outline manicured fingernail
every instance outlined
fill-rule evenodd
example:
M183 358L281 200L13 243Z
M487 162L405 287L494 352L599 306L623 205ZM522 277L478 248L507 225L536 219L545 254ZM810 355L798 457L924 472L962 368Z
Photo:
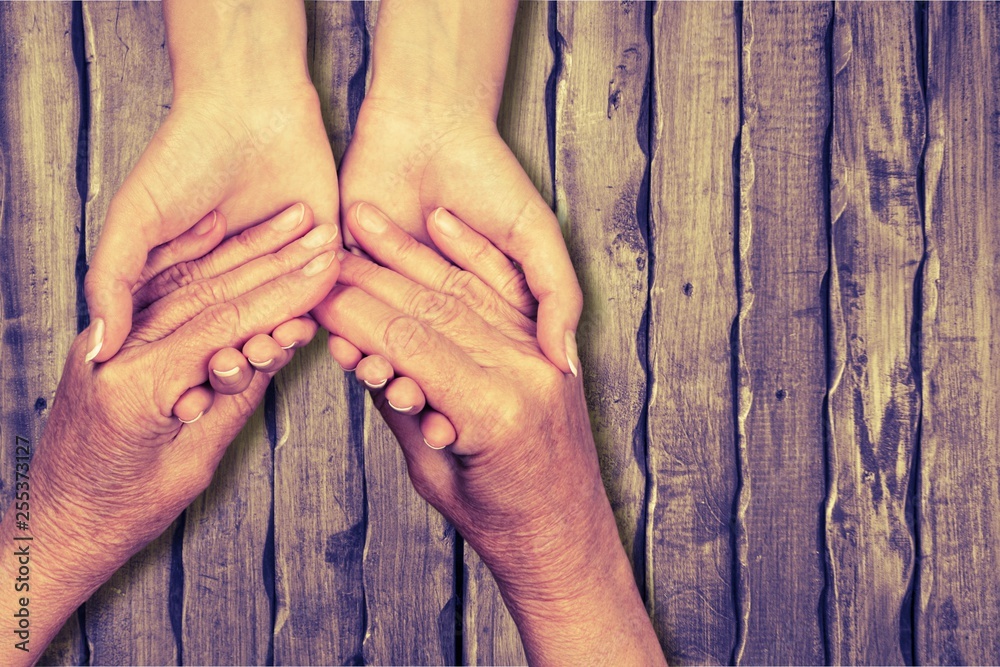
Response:
M185 420L178 418L179 421L184 424L191 424L197 421L204 415L204 411L202 411L194 418L190 420Z
M311 260L303 269L303 274L308 277L314 276L320 273L329 267L335 259L335 254L332 252L326 252Z
M300 224L304 216L304 206L301 202L287 209L281 213L272 220L272 226L279 231L290 231Z
M395 406L392 402L387 400L388 405L394 410L400 413L407 414L416 406L402 407Z
M241 368L237 367L224 371L220 371L213 368L213 373L217 376L221 378L230 378L239 374Z
M249 359L248 361L256 368L261 370L269 368L274 362L274 358L264 362L259 362Z
M384 232L387 228L387 220L374 206L363 204L358 205L356 212L357 220L362 229L371 233L379 233Z
M565 335L565 344L567 356L567 362L574 377L578 377L579 360L575 332L571 331L567 331Z
M207 216L197 223L193 229L195 235L204 236L214 229L218 217L217 212L213 210L210 216Z
M105 326L103 319L97 318L91 324L88 340L89 351L85 357L85 363L89 363L93 361L102 349L104 340Z
M297 346L297 342L292 342L292 343L286 346L282 346L282 349L287 350L289 350Z
M384 378L384 380L377 384L370 383L366 380L363 381L366 386L374 390L379 389L385 386L388 380Z
M337 229L336 225L328 224L324 224L318 226L311 231L302 239L301 243L304 248L311 249L316 249L333 241L337 236Z
M461 226L455 218L443 208L438 208L434 214L434 220L436 225L441 232L447 236L453 238L457 238L462 232Z
M440 447L432 445L430 442L429 443L425 437L423 440L428 447L434 450L440 450L444 449L447 445L440 446Z

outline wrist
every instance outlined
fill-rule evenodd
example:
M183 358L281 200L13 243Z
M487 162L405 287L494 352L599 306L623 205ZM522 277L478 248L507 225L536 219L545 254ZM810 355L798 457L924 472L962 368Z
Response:
M287 89L296 89L310 84L306 54L306 24L303 4L278 0L164 0L163 9L167 30L167 45L170 56L175 97L202 92L222 93L242 97L270 96Z

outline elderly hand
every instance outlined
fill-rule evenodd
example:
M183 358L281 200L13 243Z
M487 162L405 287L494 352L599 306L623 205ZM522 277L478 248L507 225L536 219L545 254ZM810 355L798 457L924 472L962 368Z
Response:
M426 221L431 240L457 267L409 236L371 205L364 206L379 218L352 230L358 243L378 264L351 255L344 258L340 283L313 313L322 325L369 355L378 354L416 383L430 405L454 424L456 439L445 449L426 446L419 418L389 409L384 391L376 394L376 404L402 445L411 479L418 492L446 516L491 569L519 628L530 662L625 664L629 662L662 663L663 658L634 581L602 483L581 382L550 363L536 340L534 323L510 304L509 294L521 305L528 299L515 267L481 235L441 208Z
M145 276L152 278L136 292L135 326L117 356L102 364L83 364L88 331L73 342L44 434L31 463L30 500L32 640L39 653L67 616L134 553L162 532L209 483L223 453L262 398L271 374L286 362L291 350L249 349L256 335L268 333L295 343L304 343L316 328L298 319L326 297L339 272L335 227L329 225L312 228L312 214L300 204L230 240L200 259L174 264L177 258L199 256L218 244L226 230L221 214L209 230L193 230L153 252ZM232 357L227 349L245 345L260 371ZM14 512L9 510L0 530L5 545L13 544ZM10 651L12 642L0 644L0 663L11 664L28 656ZM10 556L5 548L2 564L3 589L12 590ZM8 619L12 595L4 595L0 610Z

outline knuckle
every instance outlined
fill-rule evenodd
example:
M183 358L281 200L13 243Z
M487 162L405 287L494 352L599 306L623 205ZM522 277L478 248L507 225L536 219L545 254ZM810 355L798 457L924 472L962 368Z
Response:
M423 321L429 322L433 326L442 326L452 323L460 316L463 306L460 301L451 295L421 288L413 292L408 299L407 310Z
M415 356L428 348L431 341L431 333L424 324L410 317L404 316L397 316L388 321L385 327L383 335L383 345L390 359L398 357L411 357Z
M535 300L527 284L525 276L519 271L512 269L510 273L503 282L500 289L500 293L505 295L515 307L521 310L535 306Z
M203 314L207 325L220 340L229 341L235 341L242 330L241 320L242 316L240 309L233 302L222 302L205 309Z
M171 265L161 274L168 287L171 291L185 287L197 281L199 274L195 265L191 262L185 262L177 264Z
M221 292L219 287L213 280L193 282L185 288L184 295L184 300L195 305L201 310L209 307L224 300L224 296Z
M470 307L476 307L481 301L479 292L476 288L478 280L475 275L454 267L449 267L442 282L442 292L451 296Z

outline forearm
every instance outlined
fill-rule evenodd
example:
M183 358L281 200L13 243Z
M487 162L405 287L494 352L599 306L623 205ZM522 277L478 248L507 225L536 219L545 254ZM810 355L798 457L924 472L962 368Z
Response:
M306 58L306 22L303 0L164 0L163 7L175 92L248 90L266 94L309 83L308 65Z
M373 49L373 79L370 97L382 102L407 104L416 111L447 109L454 113L481 113L495 119L499 107L518 0L381 0Z
M516 622L530 663L537 665L570 664L663 665L665 661L635 583L631 566L621 545L610 506L601 490L601 507L590 514L590 521L552 541L530 569L532 574L517 578L499 577L498 582L506 603ZM559 553L553 556L552 547Z

